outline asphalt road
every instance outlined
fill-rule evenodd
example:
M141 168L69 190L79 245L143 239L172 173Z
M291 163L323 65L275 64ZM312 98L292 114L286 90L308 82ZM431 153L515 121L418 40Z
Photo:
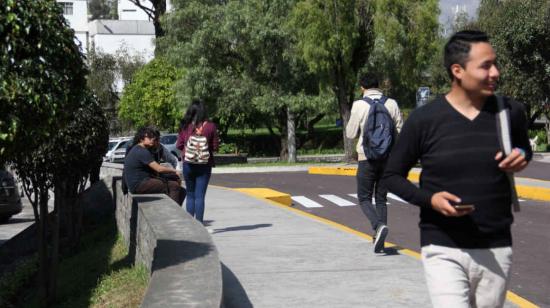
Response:
M319 175L311 175L304 172L289 172L285 173L225 174L212 174L211 184L234 188L257 187L266 187L293 195L293 207L347 226L356 230L372 235L372 231L367 219L357 205L355 177L345 176ZM515 222L513 226L514 248L514 262L510 289L518 295L542 307L550 307L550 267L547 262L550 255L550 227L548 223L550 219L550 202L539 202L525 199L522 203L522 212L515 214ZM419 208L388 197L388 223L390 230L387 240L401 247L420 252L418 220ZM548 165L539 166L535 164L531 167L522 174L525 178L529 173L534 178L545 179L550 173L540 172ZM326 198L334 198L326 195L334 195L344 200L335 200L348 206L339 206ZM306 207L301 204L312 206L319 207Z

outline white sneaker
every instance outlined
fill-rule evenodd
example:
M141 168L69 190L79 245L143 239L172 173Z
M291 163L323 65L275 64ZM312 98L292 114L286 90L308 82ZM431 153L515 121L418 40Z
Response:
M383 252L384 250L384 242L389 230L387 226L382 224L377 228L374 243L374 252L376 253Z

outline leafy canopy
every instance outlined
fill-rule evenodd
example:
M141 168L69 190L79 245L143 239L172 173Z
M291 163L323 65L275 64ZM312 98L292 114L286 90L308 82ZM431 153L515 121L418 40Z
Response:
M182 70L178 70L168 63L162 58L157 57L147 64L133 76L132 80L124 89L123 95L119 107L119 117L125 120L131 121L135 126L151 125L155 125L161 129L168 130L173 130L177 127L178 121L182 116L183 106L175 98L174 83L182 77Z
M38 1L5 0L0 7L0 76L0 165L17 152L36 148L59 126L59 117L70 111L65 103L80 99L81 89L85 89L85 68L82 56L74 42L74 32L68 27L58 4L54 0Z

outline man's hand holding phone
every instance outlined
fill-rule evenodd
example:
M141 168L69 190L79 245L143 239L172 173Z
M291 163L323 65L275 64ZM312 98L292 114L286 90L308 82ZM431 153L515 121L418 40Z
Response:
M433 209L438 212L445 216L452 217L459 217L464 216L469 214L475 210L475 206L471 204L461 204L461 199L457 196L445 191L433 194L431 198L431 204Z

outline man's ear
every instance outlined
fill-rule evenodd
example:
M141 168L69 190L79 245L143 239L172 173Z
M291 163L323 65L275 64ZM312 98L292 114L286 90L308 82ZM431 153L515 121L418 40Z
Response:
M453 64L452 63L451 68L450 66L451 72L455 79L460 80L462 79L463 71L464 73L464 68L459 64L455 64L457 63Z

